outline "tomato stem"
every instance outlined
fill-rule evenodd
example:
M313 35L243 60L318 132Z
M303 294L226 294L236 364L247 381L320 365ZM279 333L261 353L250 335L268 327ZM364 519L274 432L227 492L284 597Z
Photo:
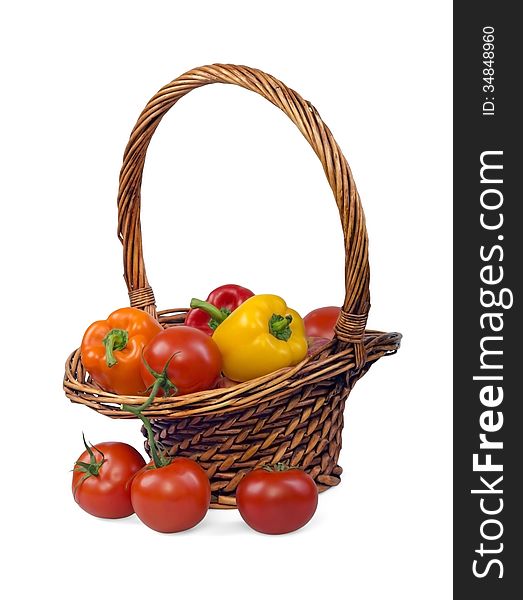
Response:
M122 408L136 415L142 422L147 432L147 436L152 457L155 468L160 468L169 464L170 460L166 460L166 458L161 456L158 450L152 427L149 419L142 414L138 408L128 405L122 405Z
M114 351L119 350L123 350L127 345L129 336L127 330L117 329L112 329L107 334L102 341L105 347L106 352L105 355L106 362L108 367L112 367L118 363L114 355Z
M297 469L297 467L291 466L289 465L289 461L287 460L285 461L276 463L273 465L264 465L263 469L270 472L281 472L289 470Z
M161 388L167 396L176 394L177 388L175 384L171 382L168 376L168 369L172 361L179 352L175 352L167 361L161 373L156 372L147 362L142 351L142 359L147 370L155 379L154 384L150 387L151 391L150 395L146 402L139 407L139 410L142 411L149 407Z
M84 433L82 432L83 443L89 455L90 459L89 463L81 461L76 461L73 471L84 473L84 474L75 487L73 493L76 497L76 492L79 486L87 479L92 476L97 477L103 464L105 463L105 458L103 453L93 445L89 445L86 441ZM92 449L94 448L100 455L102 460L97 461Z
M161 388L167 395L172 395L176 393L177 389L175 385L169 380L167 372L171 362L179 352L175 352L167 361L161 373L154 371L147 362L142 352L142 359L148 372L155 377L155 383L150 387L151 391L147 400L137 407L125 404L120 405L122 409L132 413L141 420L146 430L151 454L155 468L160 468L169 464L170 460L163 456L158 452L158 447L150 421L146 416L142 414L152 403Z

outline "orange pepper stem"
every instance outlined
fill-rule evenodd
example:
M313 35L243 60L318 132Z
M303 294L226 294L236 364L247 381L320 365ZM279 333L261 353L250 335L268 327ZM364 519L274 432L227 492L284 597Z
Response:
M114 351L119 350L123 350L127 345L129 336L127 331L122 329L112 329L107 334L102 341L105 347L106 352L105 355L106 362L108 367L112 367L118 363L114 355Z

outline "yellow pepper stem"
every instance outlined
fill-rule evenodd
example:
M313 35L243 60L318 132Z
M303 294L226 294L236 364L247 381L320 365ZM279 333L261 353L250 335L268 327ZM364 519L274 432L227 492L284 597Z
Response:
M270 333L279 340L288 341L292 334L292 331L289 326L292 321L292 316L288 315L284 317L280 315L273 314L270 319L268 324Z

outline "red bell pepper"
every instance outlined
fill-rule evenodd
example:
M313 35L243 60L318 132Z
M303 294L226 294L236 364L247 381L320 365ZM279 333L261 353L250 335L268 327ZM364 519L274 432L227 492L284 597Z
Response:
M226 317L246 300L255 294L252 291L239 285L227 284L217 288L210 293L206 301L216 307ZM210 317L207 312L199 308L191 308L188 312L185 319L185 325L199 329L209 335L212 335L219 323L216 319Z

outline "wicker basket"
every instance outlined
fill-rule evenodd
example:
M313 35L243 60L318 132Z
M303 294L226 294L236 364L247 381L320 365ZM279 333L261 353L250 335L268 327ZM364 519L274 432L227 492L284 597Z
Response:
M228 388L211 390L179 397L157 398L145 413L150 417L157 437L174 455L190 457L199 461L211 480L213 508L235 507L235 490L243 475L252 468L285 460L306 470L315 480L321 491L338 484L342 470L337 463L342 441L343 412L346 399L355 382L382 356L394 353L399 347L401 334L365 330L370 305L369 286L368 241L364 216L358 193L347 162L329 130L313 106L272 76L252 68L232 65L212 65L191 70L165 86L151 99L140 116L126 148L121 172L118 199L118 234L124 250L124 275L129 292L130 304L158 317L165 328L184 322L185 309L157 311L153 292L147 279L143 258L140 222L140 189L146 152L151 138L165 113L182 97L193 89L212 83L235 84L259 94L279 108L293 121L310 144L321 162L338 206L346 249L345 271L346 293L334 340L313 356L305 359L298 365ZM121 409L121 404L140 405L144 397L124 397L103 391L90 379L81 362L80 351L76 349L67 360L64 382L65 393L71 401L82 404L112 418L136 418Z

